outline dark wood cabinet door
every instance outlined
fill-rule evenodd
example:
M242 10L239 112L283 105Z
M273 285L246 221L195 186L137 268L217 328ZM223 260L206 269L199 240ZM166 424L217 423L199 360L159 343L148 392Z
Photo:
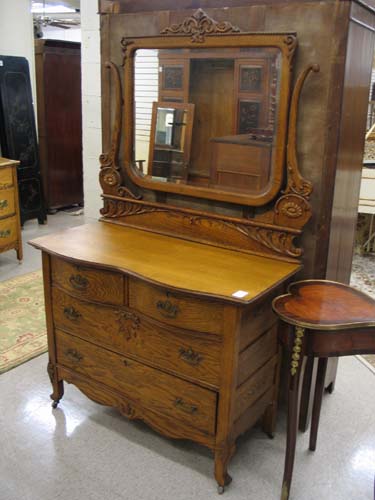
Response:
M0 136L2 155L21 162L17 169L19 189L21 224L30 219L38 218L39 223L43 223L46 219L40 174L38 146L37 140L28 61L24 57L0 56Z

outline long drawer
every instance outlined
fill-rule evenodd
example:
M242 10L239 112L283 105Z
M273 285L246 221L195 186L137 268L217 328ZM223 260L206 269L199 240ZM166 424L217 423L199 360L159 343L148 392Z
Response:
M15 198L14 189L8 189L0 191L0 218L10 216L15 214Z
M104 349L61 331L56 330L57 362L62 365L118 391L145 407L149 408L156 412L174 418L211 435L215 435L216 415L216 401L217 397L215 392L199 387L125 357Z
M51 259L52 275L52 283L60 287L64 290L78 297L110 304L119 305L124 304L124 277L119 273L94 269L79 265L54 257Z
M129 278L129 306L151 317L171 325L191 330L217 334L222 334L223 330L223 307L220 303L203 299L195 299L176 292L149 285L139 280L135 279Z
M4 247L16 241L17 239L17 221L15 216L0 220L0 247Z
M219 383L219 375L221 342L212 340L213 335L205 335L164 327L160 324L128 309L94 304L74 298L54 287L53 292L53 314L56 327L72 333L122 354L129 354L182 376L186 376L198 382L207 383L216 387Z
M13 180L12 167L7 167L9 168L0 168L0 191L6 189L13 187Z

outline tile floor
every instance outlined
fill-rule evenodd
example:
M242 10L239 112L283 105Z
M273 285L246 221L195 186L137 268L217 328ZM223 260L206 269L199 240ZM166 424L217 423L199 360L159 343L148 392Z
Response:
M57 410L52 410L49 399L50 387L46 371L47 356L43 355L0 376L0 500L203 500L218 499L213 473L213 462L209 451L190 442L168 440L160 436L139 422L130 422L118 415L116 411L93 403L72 386L66 385L64 397ZM374 500L375 450L375 374L354 357L341 360L335 392L325 396L317 450L314 454L308 451L308 435L300 435L297 447L295 472L291 500ZM276 437L271 441L256 427L238 440L238 449L229 467L233 482L222 497L228 500L272 500L280 497L285 441L285 414L281 408ZM0 255L0 279L40 268L40 255L29 247L28 256L21 267L7 254ZM31 222L25 226L24 241L44 232L82 223L84 219L59 213L51 218L48 227L36 228Z

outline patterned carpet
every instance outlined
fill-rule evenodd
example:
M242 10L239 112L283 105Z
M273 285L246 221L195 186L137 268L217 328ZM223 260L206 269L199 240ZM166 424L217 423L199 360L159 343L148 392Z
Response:
M354 256L351 279L351 285L370 295L375 299L375 253L367 253L369 254L359 255L357 254ZM363 358L375 369L375 355L365 355Z
M42 271L37 271L9 280L0 283L0 374L43 353L47 350L47 345L42 278Z

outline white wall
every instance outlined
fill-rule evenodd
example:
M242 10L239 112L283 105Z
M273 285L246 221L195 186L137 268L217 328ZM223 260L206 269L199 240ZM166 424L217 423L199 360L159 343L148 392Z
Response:
M102 152L101 121L101 89L100 54L100 25L97 2L93 0L81 0L81 25L82 45L81 49L82 59L82 114L83 136L83 156L84 190L85 216L96 218L100 216L99 211L102 206L101 191L99 180L99 157Z
M31 13L31 0L15 0L11 1L5 0L0 0L0 55L6 55L26 57L29 60L31 81L33 94L34 104L36 95L35 72L34 44L33 25L33 21Z

